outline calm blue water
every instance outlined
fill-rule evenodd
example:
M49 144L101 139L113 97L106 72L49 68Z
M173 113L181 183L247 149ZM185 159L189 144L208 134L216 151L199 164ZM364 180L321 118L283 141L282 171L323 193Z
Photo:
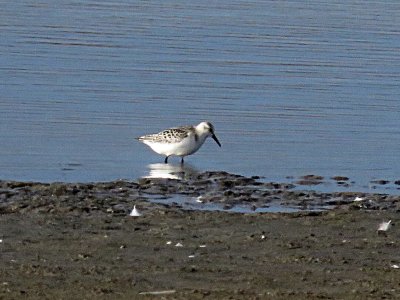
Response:
M0 1L0 179L52 181L100 181L120 178L135 179L155 171L151 168L163 159L132 138L177 125L195 124L203 120L211 121L222 144L221 149L210 139L196 155L187 158L188 166L196 171L219 170L246 175L262 175L268 180L280 180L288 176L315 174L326 176L346 175L356 182L356 189L365 188L372 179L400 180L400 2L394 1L185 1L43 1Z

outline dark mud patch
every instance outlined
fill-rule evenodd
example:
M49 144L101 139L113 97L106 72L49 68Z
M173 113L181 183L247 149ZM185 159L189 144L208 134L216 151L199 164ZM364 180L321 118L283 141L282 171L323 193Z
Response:
M382 185L386 185L390 183L390 181L388 180L380 179L378 180L372 180L371 183L373 184Z
M301 177L300 180L296 181L296 184L306 186L318 185L322 183L323 183L324 177L317 175L305 175Z
M344 176L335 176L330 179L332 179L339 182L348 181L349 179L348 177Z

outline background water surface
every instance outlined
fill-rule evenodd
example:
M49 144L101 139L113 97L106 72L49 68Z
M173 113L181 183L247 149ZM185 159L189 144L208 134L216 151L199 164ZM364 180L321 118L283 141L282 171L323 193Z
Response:
M195 124L203 120L211 121L222 144L221 149L210 139L195 156L187 158L188 167L196 171L221 170L239 174L265 176L266 180L284 180L286 176L296 177L311 173L325 176L348 175L359 189L368 188L368 181L384 178L392 181L400 179L400 74L400 2L396 1L179 1L43 1L0 1L0 86L0 179L52 181L96 181L120 178L133 179L155 173L163 159L132 138L177 125Z

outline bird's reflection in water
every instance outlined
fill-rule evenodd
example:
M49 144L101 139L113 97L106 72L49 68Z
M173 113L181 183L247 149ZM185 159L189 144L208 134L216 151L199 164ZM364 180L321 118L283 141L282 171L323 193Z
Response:
M143 176L143 178L159 178L180 179L187 179L199 173L199 171L189 164L185 163L186 164L177 164L167 163L169 164L161 163L157 163L153 164L148 165L149 170L149 174L147 176Z

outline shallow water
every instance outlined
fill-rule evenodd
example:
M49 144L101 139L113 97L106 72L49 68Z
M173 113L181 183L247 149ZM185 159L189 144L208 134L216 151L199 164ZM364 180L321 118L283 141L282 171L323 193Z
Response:
M215 203L211 202L207 203L198 202L196 198L179 195L175 195L172 197L150 197L150 202L169 206L173 205L181 208L185 210L212 211L221 211L235 213L278 213L276 212L285 213L292 213L304 211L311 211L316 212L328 210L334 208L334 206L324 205L315 205L307 207L301 206L297 206L283 205L279 203L269 203L259 207L252 206L251 204L231 205L226 205L219 203ZM150 195L145 195L148 197Z
M366 190L371 189L370 181L376 179L400 180L400 162L398 155L400 148L400 53L400 4L396 1L310 1L221 1L217 2L179 1L79 1L70 2L42 0L17 2L5 1L1 4L0 75L1 88L0 109L0 179L51 181L95 181L122 178L132 179L149 175L154 171L153 165L164 160L132 138L173 126L197 123L203 120L211 121L222 144L221 149L210 139L200 151L186 160L196 171L221 170L248 176L259 175L268 180L286 180L286 176L296 177L307 174L317 174L325 176L344 175L354 181L353 189ZM386 192L398 193L398 185L377 187ZM334 183L327 188L336 191Z

